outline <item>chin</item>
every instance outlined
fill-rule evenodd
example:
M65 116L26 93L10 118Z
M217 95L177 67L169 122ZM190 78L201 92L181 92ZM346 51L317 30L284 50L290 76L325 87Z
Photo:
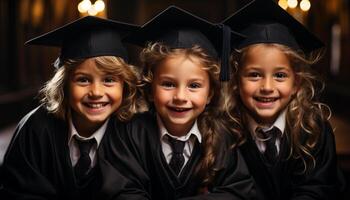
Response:
M101 123L107 120L107 117L96 117L98 118L94 117L89 117L91 118L86 118L92 123Z

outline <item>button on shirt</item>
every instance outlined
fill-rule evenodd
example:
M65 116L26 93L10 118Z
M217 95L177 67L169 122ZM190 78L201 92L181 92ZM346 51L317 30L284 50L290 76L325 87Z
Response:
M172 157L172 149L168 140L168 136L167 138L166 135L175 139L182 141L186 141L184 148L183 154L185 159L184 165L182 166L182 170L183 169L190 157L194 147L195 142L196 138L200 144L202 140L202 137L198 128L197 121L195 121L195 122L191 129L186 135L179 137L171 135L167 130L161 120L159 116L157 116L157 120L160 133L160 139L164 156L168 164L169 164L170 161Z
M76 165L79 159L80 155L79 148L75 138L82 141L87 140L94 138L96 141L94 145L92 147L89 154L91 161L91 168L95 166L97 161L97 158L96 153L100 143L105 133L107 126L109 120L105 120L107 121L95 132L89 137L88 138L80 136L75 127L71 119L69 121L70 130L69 131L69 135L68 146L69 146L71 162L73 167Z
M281 113L273 124L269 127L261 127L262 131L266 132L267 131L271 130L274 127L278 128L281 132L282 134L278 137L276 139L275 146L276 144L277 151L279 154L280 147L280 143L281 137L284 132L286 123L286 110ZM258 135L257 130L258 130L260 125L254 120L251 116L247 115L248 120L249 130L252 135L252 137L256 144L258 148L261 153L264 153L266 148L265 143L265 142L260 139L257 135Z

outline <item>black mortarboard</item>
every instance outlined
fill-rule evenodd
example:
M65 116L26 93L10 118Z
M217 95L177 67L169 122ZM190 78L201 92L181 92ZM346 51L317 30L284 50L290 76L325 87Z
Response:
M127 52L121 41L124 36L131 31L137 30L138 26L115 21L91 16L87 16L79 19L54 30L32 39L26 42L25 44L34 45L41 45L61 47L60 55L55 64L55 67L60 67L66 59L77 59L101 56L117 56L122 58L127 61L128 57Z
M275 43L282 44L297 50L303 50L304 53L309 53L324 46L324 45L317 37L307 30L305 26L304 26L284 10L277 4L271 0L254 0L223 21L222 23L231 27L231 29L246 35L248 37L238 45L238 48L242 48L251 44L262 43Z
M224 77L227 73L224 71L228 70L228 61L230 53L230 45L243 38L243 36L237 33L231 31L229 27L225 26L218 26L175 6L170 6L145 24L137 31L129 35L126 39L127 42L141 46L146 46L148 42L159 42L171 48L190 48L197 45L204 49L209 55L215 58L221 57L221 72L220 78L225 81L229 79L229 76Z

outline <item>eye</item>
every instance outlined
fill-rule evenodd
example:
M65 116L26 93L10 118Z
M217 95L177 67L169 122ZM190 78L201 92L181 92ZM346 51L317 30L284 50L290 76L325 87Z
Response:
M91 82L89 78L85 76L78 76L74 78L74 82L75 82L80 85L87 85Z
M258 72L254 71L252 72L248 72L246 75L246 77L250 80L254 80L252 81L259 80L262 76L262 74Z
M200 83L194 82L188 85L190 86L187 86L191 89L194 89L201 88L202 85Z
M120 80L118 79L120 78L113 76L108 76L103 79L105 80L103 80L105 85L113 85Z
M174 88L176 86L175 83L174 83L170 81L163 81L162 83L161 81L161 86L165 88Z
M281 81L288 77L288 74L284 72L278 72L274 74L274 76L276 79Z
M247 74L249 75L247 76L252 77L261 77L261 75L257 72L251 72Z

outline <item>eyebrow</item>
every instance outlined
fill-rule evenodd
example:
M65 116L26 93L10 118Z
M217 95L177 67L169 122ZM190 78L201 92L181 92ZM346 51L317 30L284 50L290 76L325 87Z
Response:
M179 79L175 76L167 75L160 75L159 78L162 79L167 79L169 80L176 81ZM194 77L187 80L189 81L205 81L205 79L200 76L198 77Z
M71 74L73 76L81 75L85 75L89 76L90 74L83 71L76 71Z
M293 70L289 67L285 66L278 66L275 70L274 68L275 71L280 70L284 70L291 71Z
M254 70L261 71L261 67L259 67L247 65L244 69L243 67L243 70Z
M262 71L262 67L251 66L247 65L244 69L245 70L253 70ZM284 70L291 71L293 70L289 67L285 66L278 66L272 70L276 71L279 70Z

